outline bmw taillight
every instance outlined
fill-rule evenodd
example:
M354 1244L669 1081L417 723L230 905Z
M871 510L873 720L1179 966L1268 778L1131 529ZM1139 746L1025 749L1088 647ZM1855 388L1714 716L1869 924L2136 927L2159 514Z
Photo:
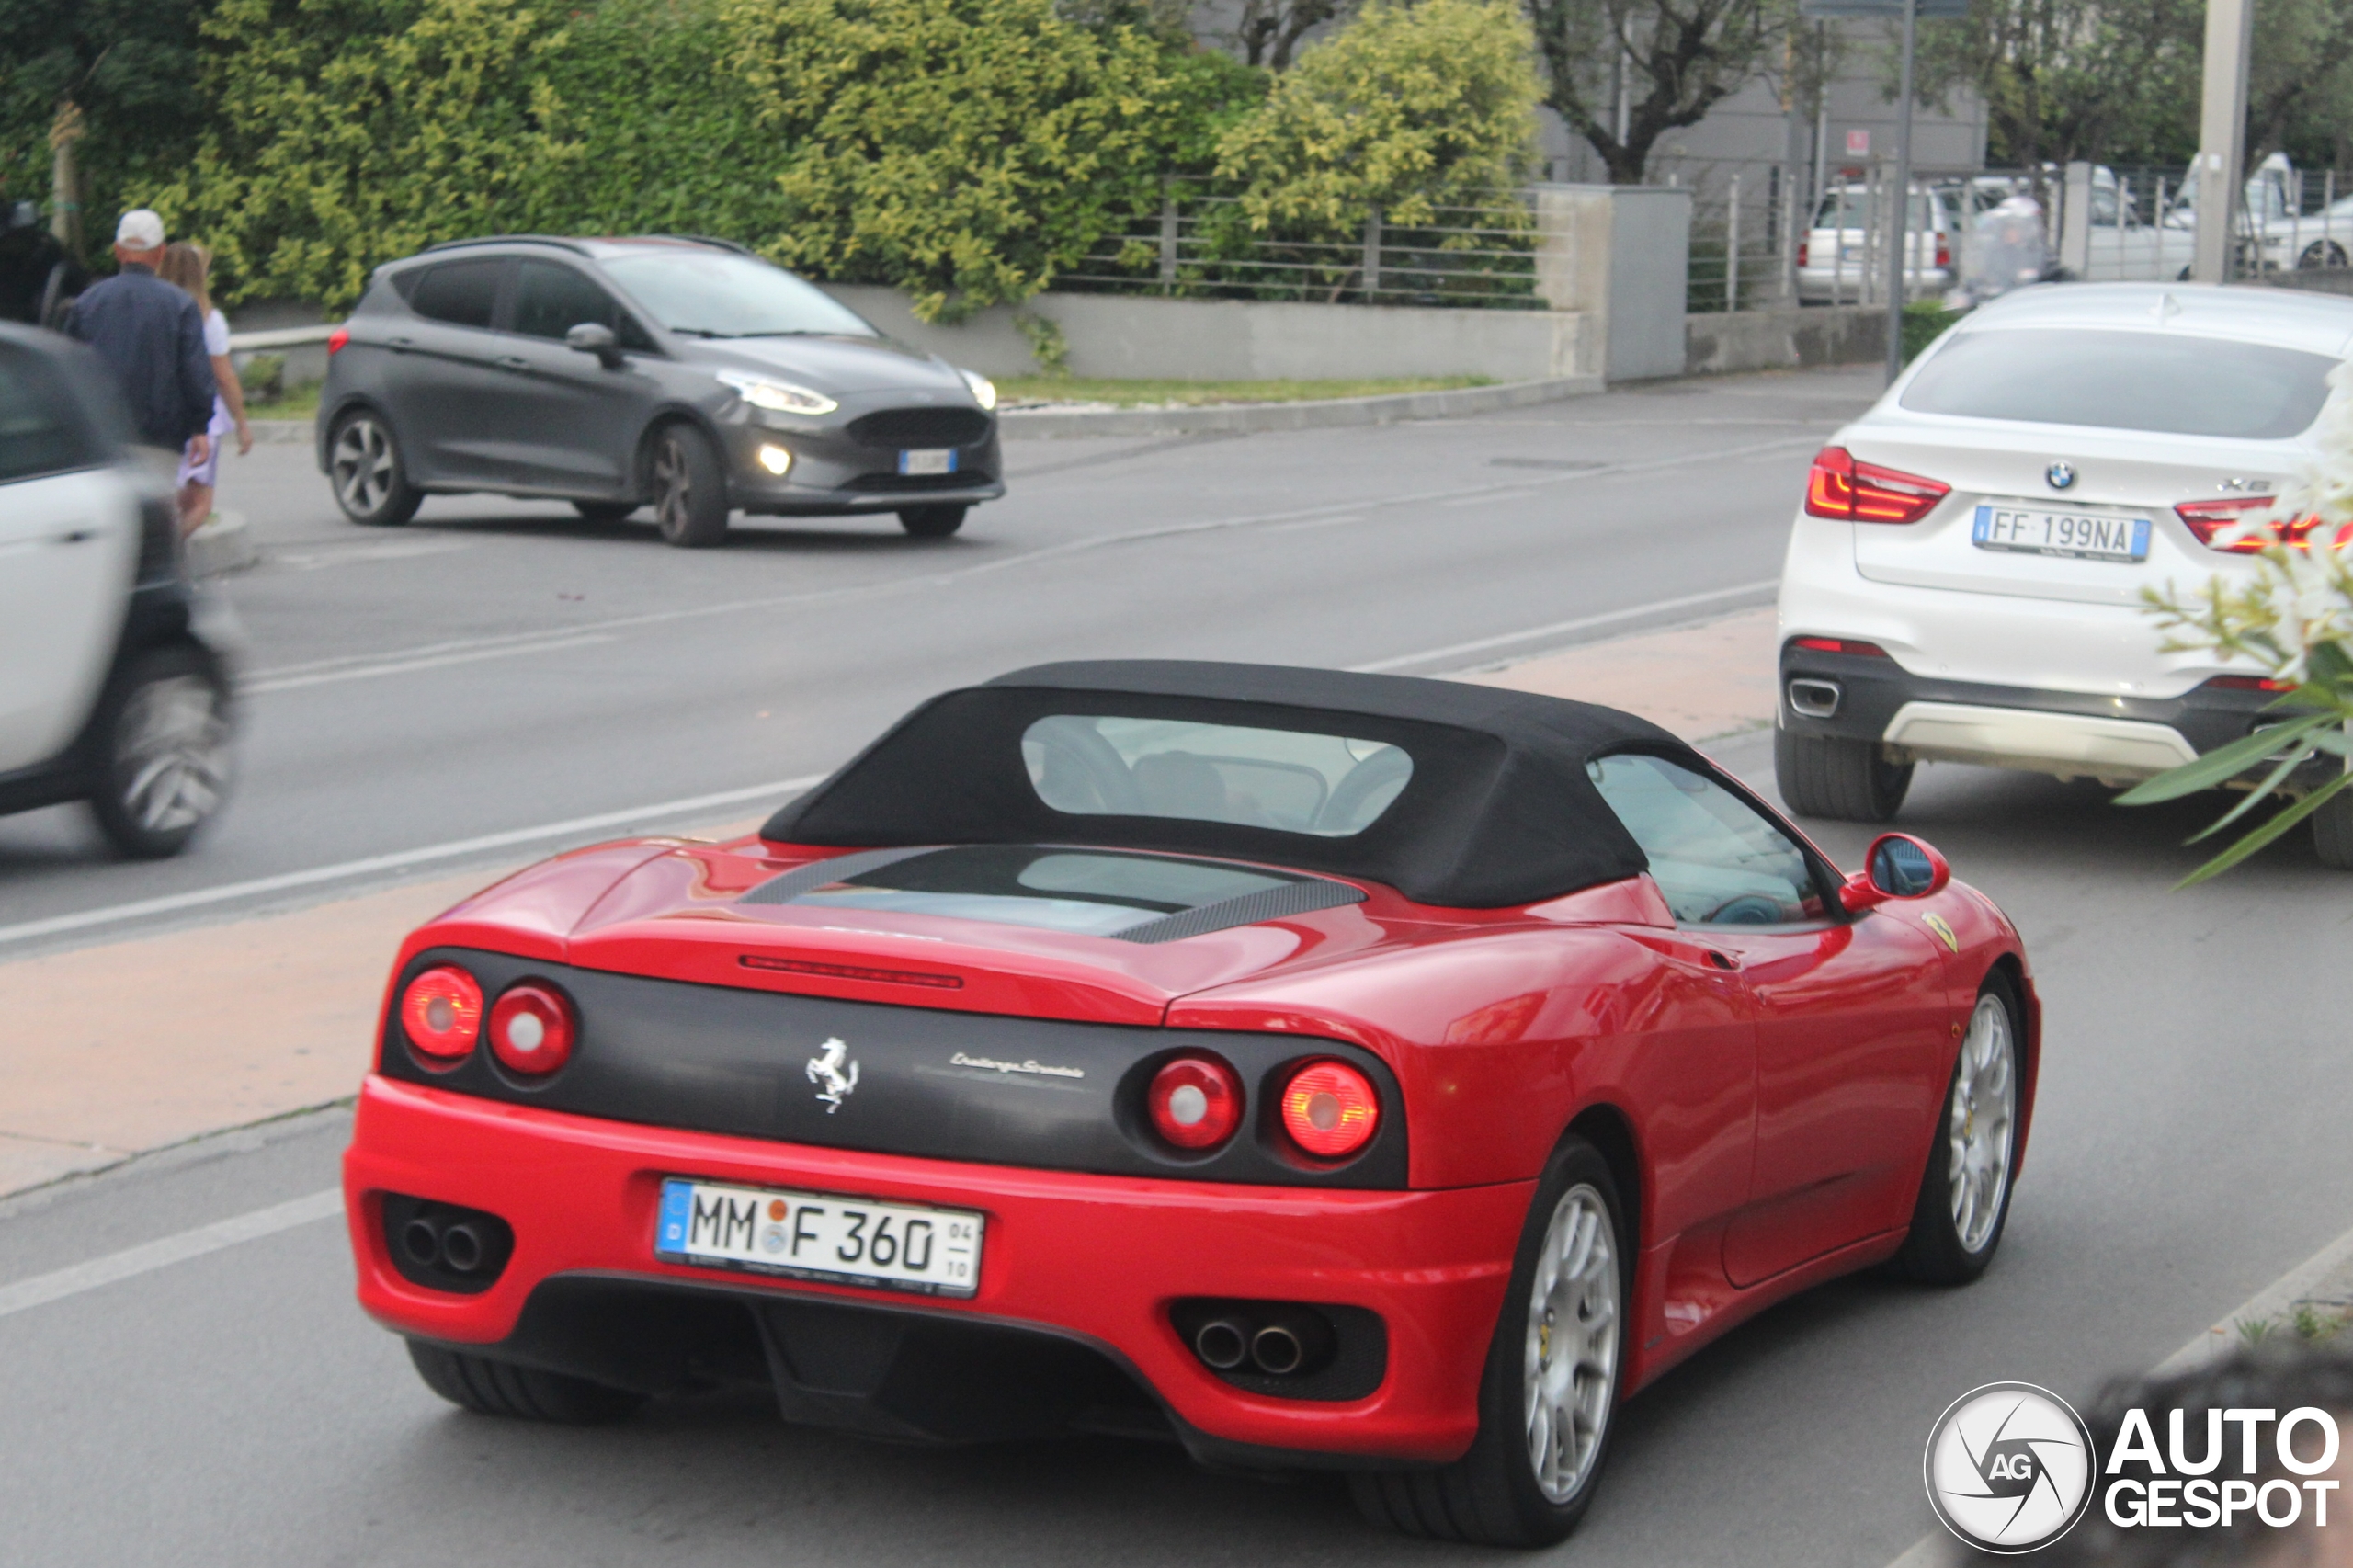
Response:
M337 353L349 343L350 334L347 328L337 327L331 332L326 340L326 347L330 356Z
M2295 682L2268 677L2241 675L2222 675L2211 678L2202 684L2206 689L2256 691L2277 694L2298 689Z
M1165 1064L1155 1074L1147 1091L1148 1110L1155 1132L1173 1146L1189 1151L1213 1148L1229 1139L1240 1123L1243 1107L1242 1086L1233 1068L1219 1058L1206 1054L1179 1056Z
M467 971L449 964L428 969L413 979L403 993L399 1014L404 1033L414 1050L430 1066L446 1067L456 1064L473 1051L482 1023L483 998L480 985Z
M517 983L502 993L491 1008L488 1031L492 1051L497 1061L511 1072L529 1077L544 1077L567 1063L577 1038L576 1021L570 1002L551 986L528 981Z
M1381 1108L1375 1089L1366 1075L1347 1062L1328 1060L1309 1063L1292 1075L1279 1099L1281 1120L1288 1136L1305 1153L1323 1158L1340 1158L1358 1153L1370 1141L1378 1127Z
M2343 525L2331 535L2318 535L2322 520L2314 514L2289 519L2226 540L2221 537L2272 507L2277 498L2266 494L2179 503L2174 509L2199 541L2219 551L2253 554L2276 542L2298 549L2309 549L2315 542L2339 549L2353 541L2353 524Z
M1804 510L1811 516L1831 519L1878 523L1908 524L1923 518L1949 493L1950 487L1934 480L1858 460L1846 449L1833 446L1817 454L1809 472Z

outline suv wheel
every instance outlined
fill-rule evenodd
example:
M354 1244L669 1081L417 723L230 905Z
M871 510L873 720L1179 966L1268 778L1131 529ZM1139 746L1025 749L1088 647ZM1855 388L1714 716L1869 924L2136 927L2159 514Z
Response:
M730 511L724 472L714 446L699 429L686 424L672 424L655 437L651 465L657 526L665 543L683 548L707 548L722 543L727 530Z
M1892 822L1904 799L1915 771L1914 765L1885 762L1877 743L1840 737L1803 735L1778 727L1775 736L1774 757L1777 788L1786 806L1800 816L1871 824Z
M350 521L368 526L397 526L413 518L423 496L409 483L396 441L388 425L377 414L362 409L344 415L336 424L330 437L328 472L337 503Z
M944 538L953 535L960 528L969 508L962 505L932 505L900 509L898 516L904 529L910 536L917 538Z
M91 801L99 826L117 850L130 858L157 858L177 854L219 807L230 773L228 690L214 666L194 651L184 647L154 650L136 657L109 687L96 720L96 790Z

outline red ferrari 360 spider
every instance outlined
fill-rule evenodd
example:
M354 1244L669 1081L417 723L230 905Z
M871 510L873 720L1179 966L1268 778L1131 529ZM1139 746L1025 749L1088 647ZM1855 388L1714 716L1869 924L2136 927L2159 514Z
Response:
M1142 662L1050 665L938 697L745 840L635 839L563 855L499 883L417 930L399 954L345 1173L361 1298L438 1393L474 1411L573 1422L621 1415L649 1396L733 1382L772 1389L787 1419L888 1438L957 1442L1083 1431L1162 1437L1218 1465L1341 1469L1375 1521L1433 1537L1533 1545L1563 1537L1589 1502L1620 1400L1743 1317L1824 1278L1885 1261L1932 1283L1973 1278L1996 1249L2025 1143L2039 1052L2039 1010L2017 931L1924 844L1889 834L1849 878L1757 798L1668 733L1613 710L1455 683L1234 665Z

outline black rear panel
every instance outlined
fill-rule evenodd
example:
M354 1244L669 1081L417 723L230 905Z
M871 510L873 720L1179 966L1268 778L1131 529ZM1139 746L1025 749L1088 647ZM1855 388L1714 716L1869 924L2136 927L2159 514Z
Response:
M1338 1041L1254 1033L1133 1028L884 1006L621 975L449 948L420 954L401 980L444 962L466 968L482 985L486 1001L525 977L552 983L574 1003L581 1030L570 1064L542 1083L526 1084L494 1064L485 1044L452 1071L427 1070L410 1051L394 1011L386 1018L380 1065L385 1076L490 1099L621 1121L814 1145L1015 1166L1249 1184L1403 1189L1409 1173L1402 1097L1391 1072L1370 1051ZM1327 1166L1291 1150L1271 1110L1293 1064L1316 1058L1341 1058L1366 1074L1380 1094L1382 1114L1372 1143L1354 1159ZM1223 1148L1200 1155L1167 1148L1151 1130L1143 1100L1152 1075L1167 1057L1186 1049L1217 1053L1239 1073L1247 1099L1241 1129Z

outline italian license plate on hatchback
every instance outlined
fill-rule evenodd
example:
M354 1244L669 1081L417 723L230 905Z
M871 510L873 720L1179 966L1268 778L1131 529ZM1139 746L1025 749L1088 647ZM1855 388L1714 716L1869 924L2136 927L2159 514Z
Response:
M978 1212L872 1201L856 1198L667 1178L663 1183L654 1247L656 1257L668 1262L957 1297L976 1293L985 1219Z
M957 450L953 448L932 449L904 449L899 454L898 474L905 476L949 474L957 471Z
M2149 518L2071 512L2032 507L1982 504L1976 508L1972 531L1972 544L1981 549L2125 562L2144 562L2149 551L2151 522Z

